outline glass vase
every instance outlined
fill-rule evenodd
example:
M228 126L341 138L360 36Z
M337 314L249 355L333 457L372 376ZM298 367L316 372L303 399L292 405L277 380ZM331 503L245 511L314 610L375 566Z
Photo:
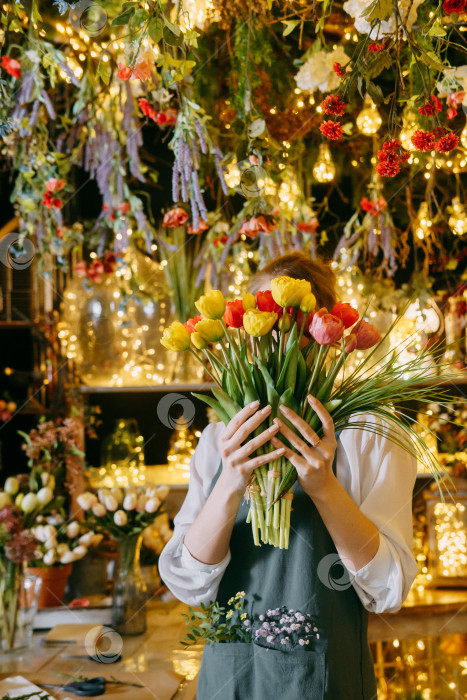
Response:
M136 635L143 634L146 630L146 617L147 587L141 572L140 561L140 552L143 534L129 535L119 539L119 564L115 580L113 595L112 626L120 635Z
M4 573L0 581L0 648L4 651L12 651L28 647L32 637L34 617L37 611L42 582L39 577L25 573L22 565L7 560Z

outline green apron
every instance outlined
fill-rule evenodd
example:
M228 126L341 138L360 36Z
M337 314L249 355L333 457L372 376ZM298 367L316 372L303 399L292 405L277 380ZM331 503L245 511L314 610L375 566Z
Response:
M271 609L285 605L289 609L312 615L316 620L320 637L304 650L283 651L262 647L254 643L213 643L205 645L199 677L197 700L271 700L275 697L290 700L376 700L377 694L373 663L367 639L368 614L351 584L350 576L340 561L334 544L314 503L296 481L294 489L289 548L284 551L269 545L254 546L250 525L246 523L248 505L243 501L237 515L230 543L231 559L220 582L217 598L219 604L228 607L227 601L239 591L244 591L254 617ZM222 469L220 465L211 485L212 489ZM334 474L336 469L336 455L333 464Z

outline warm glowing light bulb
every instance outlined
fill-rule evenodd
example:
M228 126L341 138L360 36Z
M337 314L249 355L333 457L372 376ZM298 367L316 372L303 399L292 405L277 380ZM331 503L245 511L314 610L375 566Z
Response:
M462 132L461 131L460 140L461 144L467 151L467 122Z
M455 235L462 236L467 233L467 213L464 206L461 202L460 198L456 197L452 201L452 209L453 211L448 221L450 227L452 231Z
M432 222L429 215L428 204L425 200L420 205L415 222L415 233L418 239L422 240L426 238L430 235L430 230L432 226Z
M318 157L313 167L313 175L318 182L325 183L332 181L334 179L336 170L328 145L322 142L319 147Z
M364 107L357 117L356 122L357 126L361 133L368 135L373 135L378 131L382 124L382 119L375 105L369 96L365 97Z

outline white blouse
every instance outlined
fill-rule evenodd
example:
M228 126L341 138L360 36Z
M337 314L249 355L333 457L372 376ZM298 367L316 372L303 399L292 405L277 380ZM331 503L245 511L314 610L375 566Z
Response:
M353 572L348 568L354 588L366 609L375 613L396 612L406 597L417 572L417 567L412 551L412 495L416 474L416 460L397 445L386 438L360 428L344 429L338 441L336 473L337 479L366 517L377 526L380 536L379 548L373 559L361 569ZM221 422L207 425L201 436L190 465L190 478L187 496L174 520L174 534L163 550L159 560L159 572L166 585L179 600L194 606L215 600L221 578L230 560L230 550L221 562L211 565L203 563L193 557L183 542L185 534L201 510L207 498L212 480L218 470L221 459L218 442L224 426ZM371 423L380 422L379 418L357 414L354 419Z

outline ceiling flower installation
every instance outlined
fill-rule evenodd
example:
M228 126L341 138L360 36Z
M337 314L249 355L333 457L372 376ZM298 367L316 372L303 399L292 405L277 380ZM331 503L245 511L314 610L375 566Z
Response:
M11 186L11 201L19 220L20 242L33 237L42 269L69 268L70 252L81 249L90 261L78 267L77 273L98 282L116 257L136 248L163 266L179 313L188 313L205 280L235 294L252 265L289 250L300 249L357 265L363 275L392 279L402 270L425 276L427 287L439 271L440 252L446 259L446 275L460 266L467 224L463 178L467 169L467 96L466 1L352 0L303 4L300 0L247 3L242 0L192 0L188 3L104 0L100 3L3 2L0 36L0 156ZM174 280L185 274L188 280L179 290Z

